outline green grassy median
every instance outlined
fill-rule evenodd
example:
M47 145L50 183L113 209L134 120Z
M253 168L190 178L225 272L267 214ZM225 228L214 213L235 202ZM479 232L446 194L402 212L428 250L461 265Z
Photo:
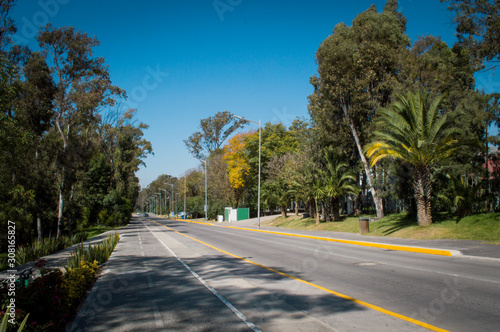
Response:
M434 223L428 227L418 226L416 220L409 219L406 214L391 214L377 221L370 222L370 232L364 235L371 236L383 236L412 239L461 239L485 241L494 244L500 244L500 213L489 213L470 216L463 218L458 221L453 216L445 215L439 215L435 216ZM304 218L295 215L285 218L279 217L262 225L299 230L327 231L359 233L359 217L344 217L341 221L331 222L322 222L316 226L314 218Z

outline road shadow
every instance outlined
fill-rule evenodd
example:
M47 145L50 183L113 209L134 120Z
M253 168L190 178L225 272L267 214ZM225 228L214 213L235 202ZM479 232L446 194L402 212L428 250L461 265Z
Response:
M95 289L88 297L70 331L157 330L223 331L243 331L250 330L226 306L194 277L181 262L162 249L152 255L142 256L137 247L138 231L145 230L140 222L135 221L125 229L121 230L122 242L116 249L106 267L106 272L100 277ZM184 262L207 282L213 284L218 292L246 314L251 321L256 324L279 322L285 317L292 323L303 319L307 312L319 315L337 315L348 312L369 310L367 308L345 299L317 290L305 284L300 284L300 289L283 287L283 283L299 283L286 276L227 255L214 253L195 257L184 258ZM141 233L141 247L148 248L158 244L158 240L150 233ZM300 279L307 279L306 274L271 266L271 268ZM173 228L180 226L180 222L173 221L167 225ZM312 292L304 294L302 287L310 287Z
M401 215L393 216L390 220L386 220L378 221L376 227L373 228L376 230L382 230L383 235L389 235L406 228L414 226L418 223L416 220L406 215L402 214Z

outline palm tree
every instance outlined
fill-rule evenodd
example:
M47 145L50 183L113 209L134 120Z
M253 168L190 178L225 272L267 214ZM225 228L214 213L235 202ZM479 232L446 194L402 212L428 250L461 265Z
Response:
M316 221L316 225L319 225L320 221L320 214L318 204L318 202L324 198L325 196L324 186L323 185L319 179L316 179L316 180L313 185L313 194L315 203Z
M438 195L438 199L442 201L442 203L451 208L454 209L457 216L457 222L462 218L469 215L472 215L475 209L483 202L487 201L488 197L489 196L485 190L485 182L483 181L479 182L473 181L466 175L456 175L446 174L449 186L443 194Z
M458 139L461 133L460 129L454 126L447 116L440 113L440 107L442 96L438 96L431 103L427 93L419 93L415 94L408 92L407 96L397 95L397 100L387 109L381 109L378 124L383 129L374 133L375 140L365 147L366 152L371 161L372 166L382 159L390 157L400 159L414 166L415 173L414 188L414 193L417 204L418 225L425 226L432 224L431 207L432 179L432 167L453 155L464 142Z
M332 211L332 220L336 221L340 219L339 206L339 200L341 196L348 194L357 194L358 190L354 184L356 177L351 171L347 169L348 164L337 159L327 158L327 173L325 174L327 179L324 191L325 192L325 196L330 198L330 203Z
M278 204L278 196L277 196L275 188L267 182L264 182L262 188L261 195L261 199L262 205L263 207L273 211Z

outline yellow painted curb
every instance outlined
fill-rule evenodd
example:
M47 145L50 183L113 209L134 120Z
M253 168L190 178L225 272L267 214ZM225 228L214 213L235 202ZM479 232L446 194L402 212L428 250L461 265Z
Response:
M231 226L224 226L211 223L188 220L177 220L181 221L206 225L224 227L234 229L239 229L249 231L259 232L279 235L312 239L333 242L377 248L398 251L402 251L445 256L456 256L461 255L461 251L455 250L439 249L415 247L399 245L386 244L382 243L360 241L339 239L314 236L290 233L279 232L255 229Z
M361 241L339 239L322 237L305 235L299 234L278 232L262 230L245 228L230 226L223 226L225 227L235 229L241 229L249 231L253 231L287 236L313 239L325 241L342 243L356 245L379 248L398 251L403 251L420 253L437 255L446 256L451 256L459 254L456 250L435 249L429 248L424 248L405 246Z

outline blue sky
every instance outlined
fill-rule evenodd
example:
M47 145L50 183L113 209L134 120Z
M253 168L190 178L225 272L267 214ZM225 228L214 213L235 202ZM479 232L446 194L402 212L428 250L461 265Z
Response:
M96 36L101 43L94 53L105 58L114 84L127 91L129 99L123 106L137 108L136 119L150 125L144 136L153 144L154 154L146 159L147 168L142 167L137 174L143 188L163 173L180 177L189 169L199 166L199 162L192 159L183 141L199 128L199 120L225 110L256 121L290 124L297 117L308 117L307 96L313 92L308 78L316 73L315 52L337 23L342 22L350 25L355 16L374 3L381 12L386 1L370 0L342 1L312 0L305 1L223 0L145 0L139 1L121 0L19 0L12 14L18 28L17 41L36 48L34 27L50 22L56 27L69 26ZM455 42L454 27L451 23L452 13L438 0L399 0L399 9L408 19L407 32L412 41L425 34L438 35L451 46ZM477 85L487 92L499 91L500 82L490 73L477 78Z

